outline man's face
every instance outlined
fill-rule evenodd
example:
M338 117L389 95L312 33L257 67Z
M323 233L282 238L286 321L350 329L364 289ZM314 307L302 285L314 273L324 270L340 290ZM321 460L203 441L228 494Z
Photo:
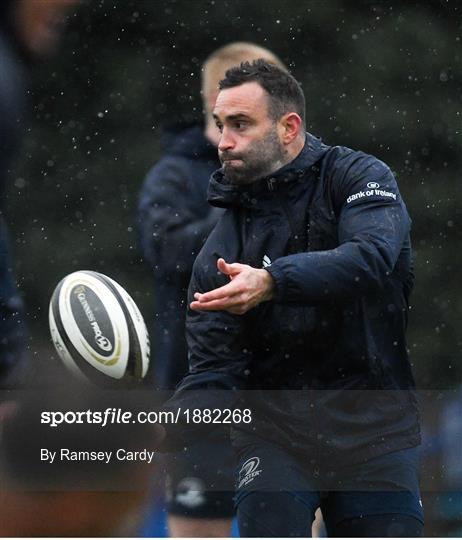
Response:
M219 154L225 176L232 182L238 184L250 183L268 175L280 168L283 164L286 152L279 135L279 124L269 117L269 98L264 89L256 82L249 82L236 87L223 90L219 93L213 113L217 126L221 133L218 146Z

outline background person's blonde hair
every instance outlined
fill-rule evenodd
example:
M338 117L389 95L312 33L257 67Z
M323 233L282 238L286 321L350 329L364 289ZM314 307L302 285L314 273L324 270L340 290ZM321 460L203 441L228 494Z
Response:
M276 55L269 50L253 43L247 42L233 42L214 51L205 61L202 68L201 79L201 90L205 113L209 114L214 105L217 96L219 91L218 85L221 79L223 79L226 71L232 67L239 65L245 61L252 61L261 58L282 68L287 69L286 67Z

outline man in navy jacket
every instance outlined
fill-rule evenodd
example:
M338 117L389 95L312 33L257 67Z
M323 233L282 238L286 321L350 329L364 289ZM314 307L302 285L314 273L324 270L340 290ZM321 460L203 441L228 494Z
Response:
M408 302L413 276L409 234L411 222L392 173L384 163L369 155L342 147L330 147L304 131L305 100L300 87L290 74L261 60L228 70L212 114L221 133L218 147L222 168L213 175L209 189L209 202L226 210L195 261L189 292L190 307L187 319L190 370L165 408L202 411L202 422L192 423L183 416L178 424L166 425L164 448L173 448L209 428L209 411L235 407L237 398L242 416L235 416L232 437L238 456L237 500L240 531L244 536L307 536L315 508L321 505L329 536L417 536L422 532L422 516L418 483L418 449L420 434L413 382L405 344Z

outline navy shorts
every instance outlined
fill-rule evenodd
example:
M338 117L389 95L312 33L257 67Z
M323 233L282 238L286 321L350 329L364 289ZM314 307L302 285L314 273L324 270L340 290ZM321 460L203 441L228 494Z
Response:
M241 533L250 536L310 536L311 526L316 509L320 506L328 534L333 536L336 529L343 521L370 516L388 516L395 521L397 516L406 516L415 524L416 536L423 523L423 514L419 486L419 448L411 448L397 451L371 459L360 464L338 467L333 464L314 468L307 458L299 454L295 454L267 441L259 440L252 444L247 444L238 450L236 505Z
M211 440L197 442L180 452L164 455L166 483L167 510L169 514L198 519L218 519L231 518L235 515L234 504L234 490L235 456L234 452L229 441Z

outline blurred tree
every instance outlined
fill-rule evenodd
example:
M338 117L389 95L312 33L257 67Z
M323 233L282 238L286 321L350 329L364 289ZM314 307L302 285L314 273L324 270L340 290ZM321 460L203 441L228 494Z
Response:
M47 302L56 283L72 270L88 268L109 274L130 290L148 320L155 315L150 312L150 271L140 262L134 219L137 193L145 173L158 156L161 125L200 117L199 66L211 50L232 40L243 39L267 45L285 61L302 83L307 96L309 129L330 144L343 144L376 154L395 170L412 216L417 278L410 320L409 344L419 386L438 388L462 383L460 318L462 314L462 297L458 274L462 213L462 189L458 176L462 165L461 120L461 7L457 1L397 2L332 0L328 2L267 0L264 4L258 0L199 0L105 1L88 2L71 21L63 54L51 64L37 67L32 95L35 106L22 156L13 175L9 195L9 214L16 236L16 259L34 330L33 351L48 348Z

